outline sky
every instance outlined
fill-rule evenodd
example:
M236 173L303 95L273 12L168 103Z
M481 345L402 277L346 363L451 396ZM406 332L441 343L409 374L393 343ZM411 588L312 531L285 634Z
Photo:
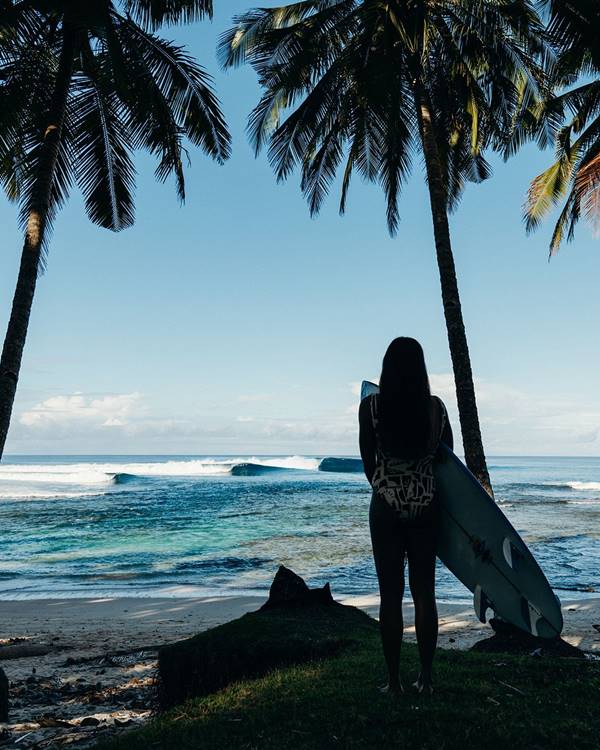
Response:
M80 196L75 192L55 223L46 273L39 281L7 449L7 454L267 454L356 455L357 447L356 415L360 380L377 378L385 348L396 335L414 335L424 346L433 391L446 400L457 437L459 429L434 248L428 198L419 158L401 199L401 226L395 239L386 230L384 197L377 186L353 182L345 217L338 216L335 190L317 219L311 219L296 176L278 185L264 153L256 160L245 133L246 117L260 95L252 70L220 71L216 58L216 42L235 14L248 8L247 0L217 1L214 20L183 29L167 29L164 35L185 45L213 75L233 137L233 156L225 166L218 166L193 149L187 176L187 202L179 206L172 183L156 184L151 159L138 154L137 219L134 227L116 235L93 226L86 217ZM600 247L590 228L581 221L575 239L548 263L551 220L529 237L522 224L522 207L530 179L550 163L552 155L529 145L507 164L493 156L494 176L483 185L471 185L450 221L460 290L475 379L485 448L489 455L600 455ZM22 247L16 208L0 197L0 330L5 331Z

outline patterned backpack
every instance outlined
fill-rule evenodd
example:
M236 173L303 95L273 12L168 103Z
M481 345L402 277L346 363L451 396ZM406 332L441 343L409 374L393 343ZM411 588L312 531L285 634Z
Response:
M371 416L377 444L377 460L372 482L373 489L379 495L404 519L417 519L431 505L435 491L435 480L433 470L433 465L447 416L445 408L440 399L436 399L441 406L441 424L438 437L435 441L430 441L430 449L426 455L419 458L407 459L386 455L382 448L378 433L378 419L379 393L371 396Z

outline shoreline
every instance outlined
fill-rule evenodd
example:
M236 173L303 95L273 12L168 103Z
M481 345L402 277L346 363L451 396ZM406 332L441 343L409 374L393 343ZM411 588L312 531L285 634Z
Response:
M158 647L226 622L258 608L265 600L263 596L137 598L133 597L0 600L0 664L11 683L9 724L0 726L0 739L3 729L23 748L38 746L59 747L64 743L82 746L119 727L143 723L150 717ZM471 604L456 602L439 602L439 648L466 650L476 642L493 634L492 628L477 621ZM600 601L599 597L563 601L564 640L600 657ZM371 595L338 597L339 602L356 606L377 618L379 596ZM406 641L415 641L412 601L407 597L404 608Z

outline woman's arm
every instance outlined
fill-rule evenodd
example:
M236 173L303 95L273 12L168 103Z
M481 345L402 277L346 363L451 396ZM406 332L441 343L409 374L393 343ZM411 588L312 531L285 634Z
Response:
M444 417L444 425L441 436L441 441L448 447L452 450L454 446L453 441L453 435L451 426L447 411L445 406L440 398L440 403Z
M359 409L359 440L360 452L363 463L364 472L370 484L375 471L376 461L376 441L371 417L370 402L370 398L366 398L361 401Z

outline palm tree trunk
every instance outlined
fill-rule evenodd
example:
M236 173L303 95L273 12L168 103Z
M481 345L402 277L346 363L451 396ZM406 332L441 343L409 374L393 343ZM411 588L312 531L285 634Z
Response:
M69 25L63 24L63 42L55 86L42 143L37 176L31 192L30 210L28 215L19 273L0 362L0 460L3 454L14 402L35 290L40 268L42 248L64 121L69 89L73 73L76 34Z
M414 90L415 103L427 173L435 242L449 346L453 367L460 422L467 466L487 491L493 496L492 488L483 447L468 346L462 313L450 236L447 208L447 194L433 120L432 110L427 92L417 79Z

